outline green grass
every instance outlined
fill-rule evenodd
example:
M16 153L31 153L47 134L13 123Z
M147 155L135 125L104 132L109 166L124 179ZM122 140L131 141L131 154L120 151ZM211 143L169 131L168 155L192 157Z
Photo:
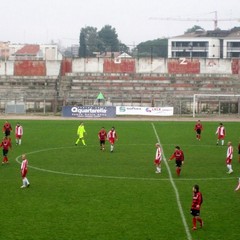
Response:
M195 122L154 122L120 121L84 121L87 132L86 146L74 146L78 124L77 120L57 121L20 120L25 130L21 147L13 145L13 150L9 152L10 164L6 166L1 166L0 173L1 186L0 190L1 202L0 208L1 218L0 239L7 240L32 240L61 239L74 240L78 239L95 240L183 240L187 239L214 240L218 239L235 240L239 238L240 192L234 192L239 174L240 165L238 161L237 147L239 139L239 123L229 122L224 122L227 132L225 146L216 146L216 137L215 132L219 122L203 122L204 128L200 142L195 139L194 126ZM155 174L153 162L155 154L155 145L159 136L167 160L178 143L184 151L186 160L180 177L176 177L174 161L168 162L172 175L173 181L178 191L180 202L187 224L185 229L176 198L176 193L171 182L165 163L162 164L162 175ZM191 216L189 212L191 204L193 184L199 184L204 198L201 214L205 224L203 229L191 232ZM114 124L119 136L114 153L109 153L109 143L105 152L100 152L97 134L103 125L108 131ZM23 152L27 154L30 166L28 175L31 185L29 189L20 189L21 184L20 167L20 156ZM226 142L232 140L234 147L233 175L226 175L225 157L227 148ZM12 126L16 124L17 120L11 120ZM190 238L186 232L186 228L190 230Z

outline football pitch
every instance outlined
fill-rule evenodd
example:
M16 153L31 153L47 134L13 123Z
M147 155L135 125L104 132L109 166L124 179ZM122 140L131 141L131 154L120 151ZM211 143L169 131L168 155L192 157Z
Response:
M160 121L136 121L84 120L86 132L86 147L80 143L75 146L77 128L80 122L75 120L20 120L24 133L21 147L15 145L14 133L11 134L13 146L8 155L10 161L9 165L2 165L0 171L1 191L1 216L0 239L7 240L77 240L203 240L234 240L239 239L240 231L239 224L240 202L240 192L234 191L240 176L237 147L239 142L240 132L240 124L236 122L223 122L226 129L225 146L217 146L215 132L220 122L202 122L204 128L201 141L196 140L194 129L195 121L190 122ZM192 231L192 218L190 214L190 210L192 199L192 188L193 184L198 184L203 195L203 202L201 210L201 216L204 222L204 228ZM107 131L114 125L119 138L115 145L114 153L110 153L110 146L107 141L105 151L100 151L99 142L97 135L103 125ZM173 152L176 145L180 146L186 156L180 178L175 174L175 161L167 161ZM29 163L28 178L31 184L29 188L21 189L20 161L22 153L26 153ZM156 151L155 142L160 142L164 155L161 174L155 174L154 160ZM225 161L228 141L232 141L234 149L233 166L234 171L230 176L227 172ZM9 122L15 127L17 119Z

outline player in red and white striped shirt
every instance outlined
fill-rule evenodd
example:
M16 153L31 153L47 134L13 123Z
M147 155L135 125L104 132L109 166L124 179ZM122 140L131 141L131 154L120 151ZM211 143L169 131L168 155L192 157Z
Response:
M229 171L226 173L231 174L233 171L232 167L233 151L233 147L231 142L228 142L228 146L226 160L226 164Z
M221 141L221 145L224 145L224 139L226 135L225 127L224 127L222 123L220 123L216 131L217 136L218 136L216 145L217 144L218 146L219 142L220 141Z
M107 137L108 140L110 144L110 151L113 152L114 148L115 139L116 140L118 140L118 137L116 132L115 127L112 127L110 131L108 132Z
M156 153L154 163L156 167L156 173L161 173L161 168L162 152L160 146L160 144L158 143L155 144L156 149Z
M17 145L21 145L22 138L23 132L23 127L19 124L21 123L17 123L16 127L15 128L15 135L16 143Z
M25 188L30 186L30 184L26 176L28 171L28 159L27 161L26 156L24 153L22 156L21 171L21 173L23 185L22 184L21 188Z

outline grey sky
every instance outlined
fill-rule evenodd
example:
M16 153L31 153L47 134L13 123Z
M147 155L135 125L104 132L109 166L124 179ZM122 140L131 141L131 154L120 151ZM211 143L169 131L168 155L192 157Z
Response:
M150 17L164 17L202 19L214 19L214 15L213 11L217 11L219 20L229 18L240 18L240 4L239 0L223 0L221 1L213 0L115 0L0 0L1 12L1 22L0 41L9 41L13 43L50 43L52 40L65 46L78 43L80 31L82 27L90 26L95 27L99 30L104 26L108 24L115 28L120 41L128 45L137 45L138 43L164 37L170 37L182 34L186 29L190 28L194 25L199 25L208 30L212 30L214 25L213 21L177 21L149 20ZM240 26L240 22L236 21L219 21L218 26L222 29L226 30L236 26Z

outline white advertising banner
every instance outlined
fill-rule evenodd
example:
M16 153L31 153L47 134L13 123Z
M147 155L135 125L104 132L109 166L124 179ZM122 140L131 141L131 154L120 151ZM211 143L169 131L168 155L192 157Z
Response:
M127 106L116 106L116 115L137 115L154 116L173 116L173 107L145 107Z

